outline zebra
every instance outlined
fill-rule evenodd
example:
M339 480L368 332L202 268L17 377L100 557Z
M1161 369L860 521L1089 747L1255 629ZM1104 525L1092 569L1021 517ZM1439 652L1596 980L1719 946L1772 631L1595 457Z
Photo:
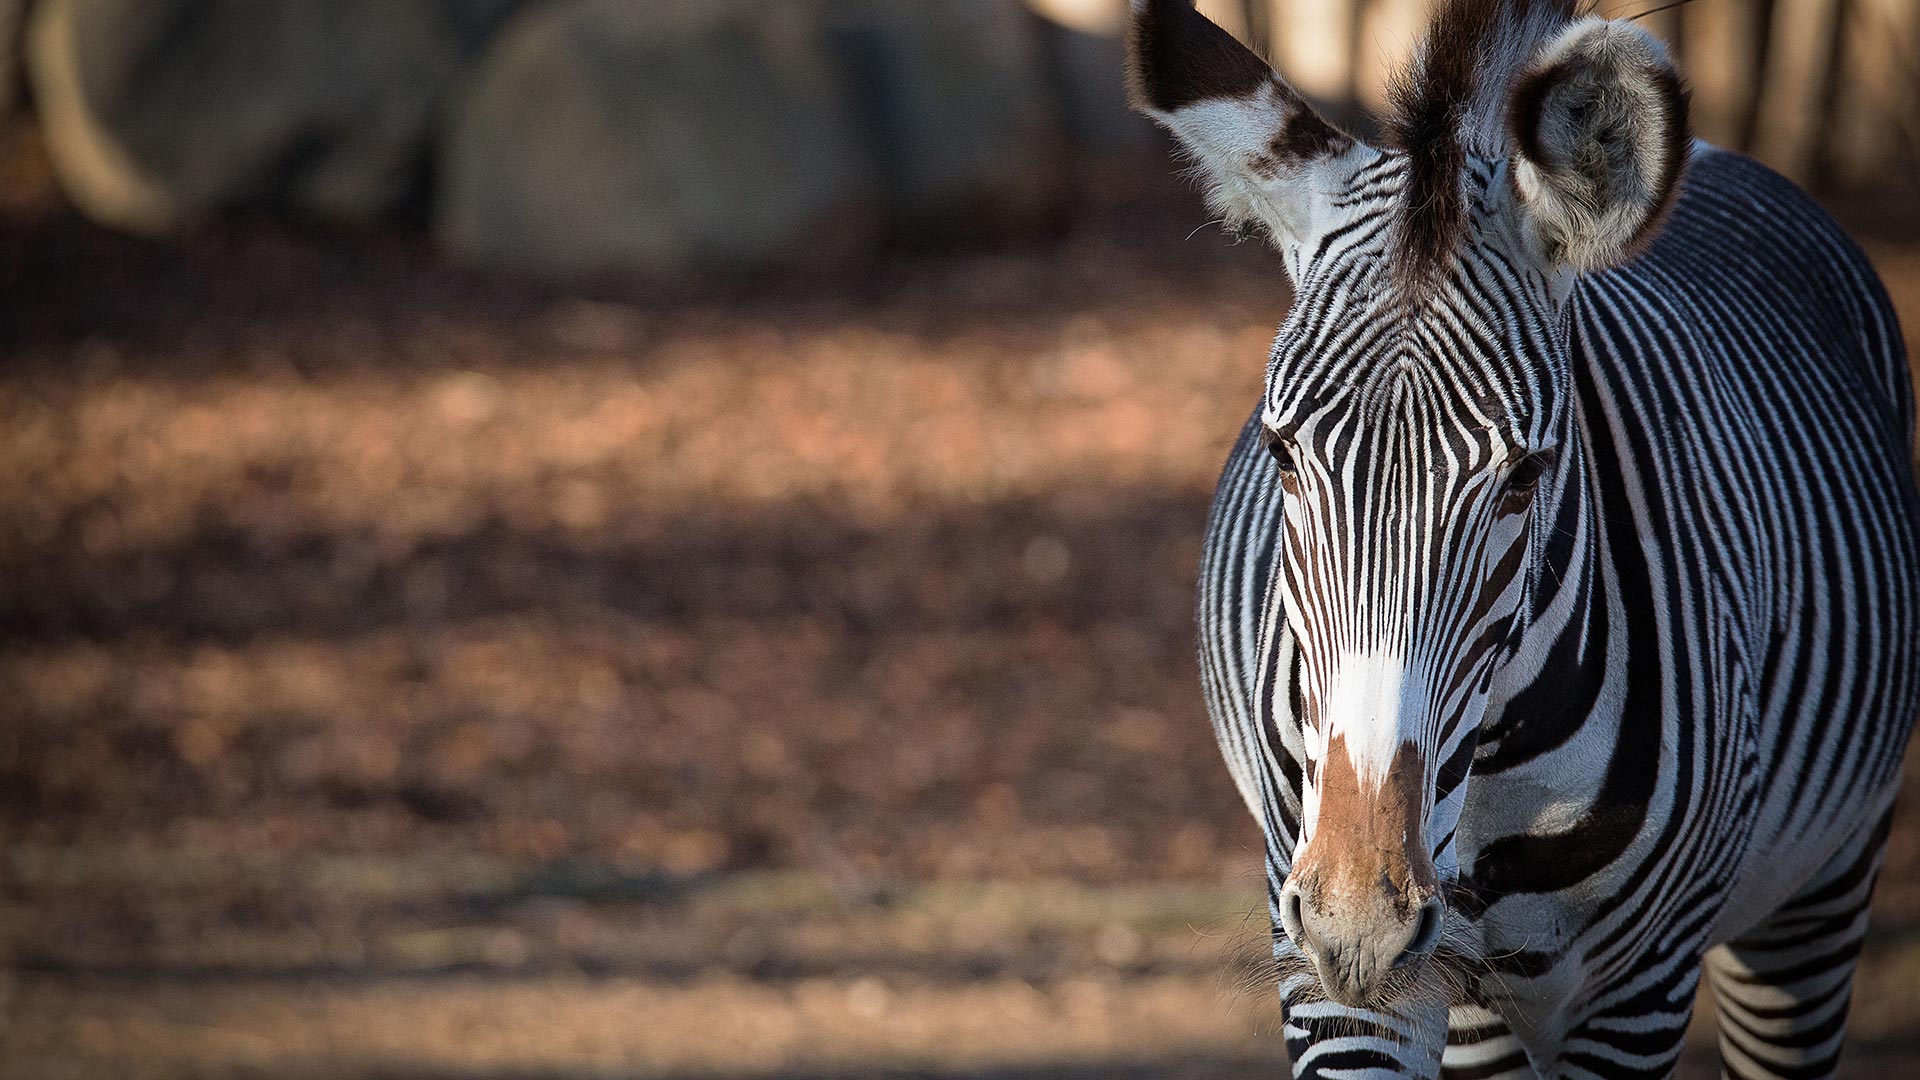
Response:
M1273 964L1295 1076L1666 1077L1676 1068L1703 973L1715 992L1721 1060L1730 1077L1817 1077L1834 1072L1906 741L1920 704L1920 499L1913 470L1913 386L1895 313L1865 256L1811 199L1763 165L1692 139L1685 85L1662 44L1634 24L1576 11L1572 0L1443 0L1408 66L1392 80L1378 148L1326 120L1262 60L1182 0L1131 0L1128 26L1132 101L1170 132L1230 231L1265 234L1281 257L1294 299L1270 351L1264 394L1230 452L1211 511L1198 582L1201 675L1218 741L1242 798L1263 827Z

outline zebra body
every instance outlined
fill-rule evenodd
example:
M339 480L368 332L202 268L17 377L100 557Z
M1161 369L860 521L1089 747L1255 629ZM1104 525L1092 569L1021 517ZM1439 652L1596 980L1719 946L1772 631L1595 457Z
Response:
M1447 1063L1475 1075L1660 1075L1673 1066L1707 950L1752 933L1796 896L1840 883L1841 934L1791 949L1793 960L1857 945L1870 883L1857 879L1878 858L1907 735L1920 706L1920 517L1909 460L1914 406L1899 328L1870 265L1825 213L1785 180L1747 159L1702 146L1664 232L1639 259L1577 285L1566 312L1598 515L1562 523L1565 542L1536 597L1524 657L1490 701L1455 840L1460 890L1477 902L1468 950L1489 960L1470 1000L1458 1002ZM1199 616L1203 676L1220 746L1243 796L1266 828L1273 892L1291 863L1304 764L1294 670L1276 677L1268 709L1255 707L1259 646L1282 528L1278 485L1255 412L1226 462L1203 551ZM1288 1029L1301 1064L1370 1049L1366 1034L1312 1042L1298 1023ZM1811 1024L1845 1017L1845 985L1809 1003ZM1736 1034L1728 1058L1767 1058L1764 1049ZM1811 1049L1837 1055L1838 1029ZM1741 987L1732 973L1721 995L1737 1000ZM1717 961L1731 974L1739 961L1723 949Z
M1216 496L1200 573L1202 674L1223 756L1265 835L1275 960L1296 1076L1666 1076L1676 1064L1703 970L1715 985L1726 1071L1735 1076L1823 1076L1833 1070L1904 747L1920 703L1920 504L1913 473L1914 402L1900 330L1864 256L1807 197L1760 165L1688 140L1684 89L1660 45L1631 24L1576 18L1566 0L1449 0L1413 69L1394 84L1388 147L1375 149L1329 125L1262 63L1180 0L1133 0L1135 100L1178 138L1229 225L1264 231L1282 254L1296 298L1270 356L1266 392L1230 456Z

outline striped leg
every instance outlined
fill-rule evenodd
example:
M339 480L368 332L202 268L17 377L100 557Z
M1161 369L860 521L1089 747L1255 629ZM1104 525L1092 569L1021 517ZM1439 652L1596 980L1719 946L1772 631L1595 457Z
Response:
M1724 1075L1736 1078L1780 1077L1807 1080L1835 1075L1843 1041L1855 967L1868 922L1869 899L1884 855L1888 818L1883 818L1877 828L1864 833L1860 844L1843 853L1837 865L1745 937L1709 952L1705 966L1716 997Z
M1497 1013L1478 1005L1456 1005L1450 1010L1448 1044L1443 1054L1441 1080L1535 1080L1537 1075L1521 1044L1504 1020Z
M1282 980L1284 1028L1294 1080L1395 1080L1436 1075L1440 1069L1445 1025L1444 1006L1435 1003L1415 1006L1396 1013L1348 1008L1326 1001L1296 999L1312 976L1298 976Z
M1478 1005L1454 1005L1448 1010L1446 1044L1437 1062L1429 1055L1435 1043L1426 1029L1427 1019L1417 1016L1393 1016L1320 1004L1292 1006L1286 1010L1288 1040L1296 1077L1407 1077L1432 1076L1437 1066L1439 1080L1537 1080L1538 1076L1518 1039L1498 1014Z

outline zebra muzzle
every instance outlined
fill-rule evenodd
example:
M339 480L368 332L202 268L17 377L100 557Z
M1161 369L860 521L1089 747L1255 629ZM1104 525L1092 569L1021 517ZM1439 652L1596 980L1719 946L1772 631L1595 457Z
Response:
M1432 952L1439 941L1444 914L1443 903L1436 897L1409 905L1384 896L1374 903L1343 900L1328 904L1309 899L1304 890L1291 881L1284 887L1280 906L1283 931L1314 965L1327 997L1346 1006L1361 1007L1377 1003L1392 971L1413 965Z
M1336 736L1319 778L1320 805L1315 830L1301 847L1281 892L1279 909L1282 931L1315 966L1328 998L1353 1007L1376 1003L1391 982L1390 975L1430 955L1439 943L1445 911L1433 863L1424 846L1423 760L1414 744L1406 742L1382 777L1363 783Z

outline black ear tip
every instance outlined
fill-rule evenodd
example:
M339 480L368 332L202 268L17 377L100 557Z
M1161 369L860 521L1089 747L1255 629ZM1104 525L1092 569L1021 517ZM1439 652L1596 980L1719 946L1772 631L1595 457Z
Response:
M1196 102L1211 98L1248 96L1273 76L1270 68L1259 57L1194 8L1192 0L1135 0L1132 6L1129 58L1129 90L1136 106L1152 112L1169 113Z

